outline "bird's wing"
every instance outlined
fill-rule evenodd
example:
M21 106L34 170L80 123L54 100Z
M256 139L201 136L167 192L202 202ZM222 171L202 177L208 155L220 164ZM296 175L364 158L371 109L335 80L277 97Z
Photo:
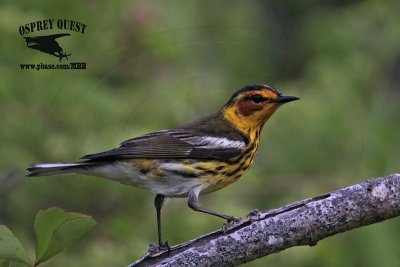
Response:
M229 138L204 135L196 135L194 132L187 129L174 129L172 130L165 130L152 133L122 142L120 147L107 151L95 154L86 155L81 159L94 160L108 160L130 158L170 159L175 158L200 159L213 159L228 160L240 155L246 145L243 137L238 134L238 136Z

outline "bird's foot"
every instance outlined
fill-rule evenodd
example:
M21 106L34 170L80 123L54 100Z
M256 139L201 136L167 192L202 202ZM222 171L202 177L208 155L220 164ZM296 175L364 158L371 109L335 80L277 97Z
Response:
M226 219L227 219L227 223L230 223L239 221L240 220L234 217L235 216L230 216L228 215Z
M230 230L233 226L237 225L235 224L241 220L231 216L226 217L227 221L224 225L223 223L222 229L225 234L228 230Z
M156 244L149 244L149 246L148 253L152 255L167 251L169 253L171 249L167 241Z
M254 221L259 219L261 215L258 209L254 209L246 216L250 221Z

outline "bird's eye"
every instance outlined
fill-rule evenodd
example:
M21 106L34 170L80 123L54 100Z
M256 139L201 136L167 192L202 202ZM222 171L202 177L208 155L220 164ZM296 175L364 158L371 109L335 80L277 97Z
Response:
M250 96L250 100L254 102L255 103L260 103L265 100L267 100L259 94L254 94Z

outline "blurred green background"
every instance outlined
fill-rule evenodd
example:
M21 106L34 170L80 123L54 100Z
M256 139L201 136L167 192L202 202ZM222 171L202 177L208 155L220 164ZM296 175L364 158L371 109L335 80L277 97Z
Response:
M79 243L43 266L125 266L140 256L157 240L155 212L152 193L103 179L75 175L29 179L24 177L24 169L32 163L73 161L85 154L107 150L116 146L122 141L152 131L174 127L215 111L241 86L253 83L269 83L285 93L301 97L301 101L292 103L279 110L266 125L255 164L239 182L201 199L204 206L240 217L255 208L268 209L360 182L369 178L399 172L400 122L400 5L395 1L221 1L56 1L17 1L5 0L0 5L0 224L6 224L26 244L34 245L33 222L37 210L55 206L92 215L99 224ZM247 266L400 266L400 220L394 219L322 240L317 246L295 248L252 262ZM70 62L87 62L87 70L66 71L58 70L46 71L20 70L20 63L59 63L57 58L26 47L25 41L18 33L19 25L48 18L63 18L76 20L87 24L86 34L73 33L58 40L66 52L71 52ZM216 229L223 223L220 219L191 211L183 199L171 199L163 211L163 231L170 244L177 244Z

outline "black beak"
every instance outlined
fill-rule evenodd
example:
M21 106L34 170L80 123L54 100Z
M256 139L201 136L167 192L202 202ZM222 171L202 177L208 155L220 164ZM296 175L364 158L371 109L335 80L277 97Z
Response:
M278 103L280 103L281 104L297 100L301 99L295 96L287 96L283 95L281 96L273 102Z

